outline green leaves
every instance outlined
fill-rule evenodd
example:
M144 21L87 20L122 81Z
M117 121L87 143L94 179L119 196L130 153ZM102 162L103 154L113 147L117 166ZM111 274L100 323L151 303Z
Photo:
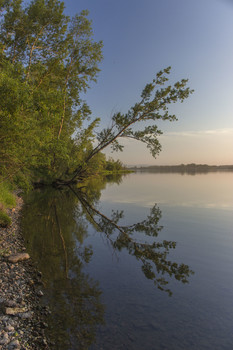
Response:
M131 138L135 140L140 141L146 144L147 148L150 150L151 154L155 157L161 150L161 146L157 137L158 136L162 134L162 132L158 129L156 125L152 125L144 128L144 130L137 131L133 131L131 127L131 129L127 129L125 132L120 135L120 137L124 137Z
M134 105L126 114L116 113L112 118L112 125L110 128L104 129L96 135L100 144L95 149L94 153L102 150L106 147L110 145L113 150L122 150L124 147L119 144L118 139L123 137L126 138L131 138L145 143L154 157L158 154L161 149L157 136L161 135L161 132L154 123L158 120L167 120L172 121L177 120L176 116L169 113L169 105L179 101L181 102L190 95L193 91L186 87L188 80L183 79L179 82L175 83L174 86L169 85L160 89L156 89L158 85L164 85L168 80L167 76L170 72L170 67L169 67L157 73L156 78L150 83L146 85L142 92L141 96L142 100ZM146 123L144 122L151 123L142 129L139 123Z
M102 58L102 43L93 42L91 24L87 17L89 12L84 11L80 14L75 15L72 20L64 14L64 3L57 0L34 0L24 7L22 0L14 0L0 3L1 14L0 43L1 66L0 75L0 100L1 104L0 119L1 126L0 135L1 144L0 155L1 166L0 173L6 172L6 176L15 177L20 171L31 176L35 182L38 178L49 182L58 177L64 177L68 169L75 169L78 163L77 159L84 159L84 155L91 149L91 142L93 138L93 129L97 124L96 120L84 129L82 123L90 117L90 111L87 105L80 100L80 93L86 91L90 81L95 79L99 70L98 64Z
M172 86L167 84L171 66L158 72L152 82L146 85L141 94L140 101L134 104L126 114L118 113L114 114L111 126L97 133L95 140L99 143L94 147L94 129L98 123L98 119L83 128L83 122L89 119L90 111L87 105L80 99L80 94L88 89L91 81L95 81L99 70L98 65L102 58L102 42L94 42L91 24L88 18L88 11L82 11L71 19L64 14L64 3L58 0L33 0L25 8L22 0L0 1L1 26L0 31L0 100L1 104L0 119L1 126L0 137L2 144L0 151L0 159L9 177L21 170L25 174L31 174L50 179L60 177L66 179L69 174L73 180L87 169L90 161L93 165L94 159L98 162L97 154L109 146L115 151L123 151L123 146L120 142L120 138L130 138L144 143L155 158L162 148L157 138L161 133L156 124L158 120L176 121L176 116L170 113L170 104L183 101L193 92L187 86L187 80L183 79Z
M165 86L166 82L167 82L171 67L168 67L158 72L152 82L146 85L141 94L141 101L136 103L130 108L128 112L124 114L120 113L115 113L112 118L112 122L111 127L105 128L96 134L96 137L99 143L95 148L90 151L85 160L85 165L100 152L110 145L112 151L123 151L124 147L119 142L120 138L130 138L145 143L153 157L156 157L161 150L161 146L157 137L162 133L157 127L156 123L158 120L169 121L173 121L178 120L176 116L169 113L169 106L171 103L182 102L194 91L185 85L187 85L188 80L183 79L172 86L171 85ZM83 171L82 165L75 170L72 180L79 176ZM165 87L158 88L163 85Z

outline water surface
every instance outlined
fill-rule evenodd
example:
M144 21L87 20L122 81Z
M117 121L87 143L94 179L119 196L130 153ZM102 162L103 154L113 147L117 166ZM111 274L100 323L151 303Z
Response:
M48 333L56 342L55 349L196 349L233 349L233 231L233 172L189 175L149 173L137 173L128 175L122 178L98 179L89 185L88 188L58 191L36 191L28 196L23 215L23 228L28 247L43 274L45 301L50 306L52 313L48 321L49 326Z

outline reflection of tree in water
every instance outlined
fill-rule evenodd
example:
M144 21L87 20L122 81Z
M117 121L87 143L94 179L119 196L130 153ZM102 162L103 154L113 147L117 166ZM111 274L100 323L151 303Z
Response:
M38 261L38 266L43 275L43 281L45 285L47 302L52 313L48 320L49 328L48 330L49 336L55 342L54 349L86 349L95 341L97 325L104 324L104 307L101 301L101 296L102 292L97 281L91 278L88 274L84 272L85 266L91 259L93 252L92 248L83 244L83 241L87 235L87 224L77 203L78 201L72 193L60 191L39 191L33 194L32 198L27 200L28 206L24 209L22 223L25 238L28 243L28 248L33 256L34 260Z
M117 223L124 215L123 211L113 211L110 219L90 204L85 192L70 187L74 194L76 195L83 206L92 223L98 231L104 232L109 241L114 249L120 251L125 248L129 253L131 255L135 256L137 260L141 261L142 265L142 271L147 278L153 280L154 284L161 290L168 292L171 297L172 293L171 290L165 287L170 282L165 278L172 277L183 283L188 283L188 277L194 272L190 270L189 266L182 263L180 264L170 261L167 257L170 250L176 248L176 242L164 240L161 243L150 239L151 242L140 241L144 236L157 237L162 228L163 227L158 225L161 218L161 211L156 204L151 208L150 213L144 221L128 226L121 226ZM118 236L114 235L118 230ZM137 233L141 234L139 239Z
M171 295L171 291L166 287L169 277L173 277L186 284L188 277L192 272L187 265L174 263L167 259L170 249L175 249L176 243L169 241L156 242L155 238L161 229L159 222L161 215L160 209L155 205L146 219L139 223L128 226L120 226L119 222L123 216L123 212L112 212L111 219L96 209L102 190L106 184L102 179L97 179L81 189L73 188L60 191L51 190L34 192L27 200L28 206L24 209L22 226L24 227L24 236L28 243L28 248L43 273L43 278L46 289L47 300L52 313L48 321L49 327L49 334L56 342L55 349L86 349L95 342L97 327L104 323L104 306L101 302L101 291L97 282L92 279L85 271L85 267L91 259L93 252L92 247L85 245L85 239L88 235L88 222L92 223L96 230L104 233L109 243L116 252L125 249L134 257L141 262L142 270L146 277L152 280L159 289L166 291ZM142 240L144 236L148 236L148 241ZM118 177L118 183L122 177Z

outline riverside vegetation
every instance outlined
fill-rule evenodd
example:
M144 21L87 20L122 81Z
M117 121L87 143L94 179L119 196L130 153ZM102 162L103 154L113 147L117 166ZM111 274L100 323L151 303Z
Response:
M169 113L169 104L185 100L192 91L187 86L187 80L183 79L173 85L167 84L170 67L158 72L152 82L146 85L138 102L125 113L114 113L110 126L99 131L100 118L91 120L91 111L87 104L80 96L88 90L91 81L96 81L99 70L98 65L102 59L102 42L94 42L91 23L88 17L88 11L83 11L72 18L65 15L63 2L55 0L34 0L26 4L21 0L0 0L1 25L0 32L0 102L1 106L0 117L0 177L26 190L35 183L61 185L79 181L93 174L106 170L107 162L102 151L109 146L115 151L122 151L123 147L118 140L122 138L131 138L145 143L154 157L161 149L157 136L161 134L155 122L159 120L176 121L176 116Z
M170 86L168 82L170 67L160 70L151 82L145 86L138 101L125 113L114 113L108 127L101 130L99 126L101 121L98 117L92 120L90 107L81 97L87 91L91 82L96 81L99 70L98 66L102 59L102 42L94 42L91 23L88 17L88 11L85 10L71 18L65 14L64 2L56 0L34 0L27 3L21 0L0 0L0 172L0 227L11 225L10 208L15 207L16 199L12 192L18 189L27 191L37 185L51 185L57 187L80 183L97 174L123 171L125 170L121 162L106 158L103 152L108 146L114 151L123 151L123 145L119 142L123 138L130 138L144 143L155 158L162 148L157 137L162 133L157 126L157 120L172 121L177 119L175 115L170 114L170 104L184 101L192 92L187 85L187 80L183 79Z

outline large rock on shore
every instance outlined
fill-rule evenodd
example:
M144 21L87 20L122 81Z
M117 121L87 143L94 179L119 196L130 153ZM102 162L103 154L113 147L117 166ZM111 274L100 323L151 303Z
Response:
M22 308L18 307L12 308L8 307L5 310L5 314L8 315L17 315L18 317L18 314L22 313L26 313L24 312L29 311L24 307Z
M26 260L30 258L29 254L27 253L19 253L17 254L11 255L8 257L8 261L12 263L17 263L17 262Z

